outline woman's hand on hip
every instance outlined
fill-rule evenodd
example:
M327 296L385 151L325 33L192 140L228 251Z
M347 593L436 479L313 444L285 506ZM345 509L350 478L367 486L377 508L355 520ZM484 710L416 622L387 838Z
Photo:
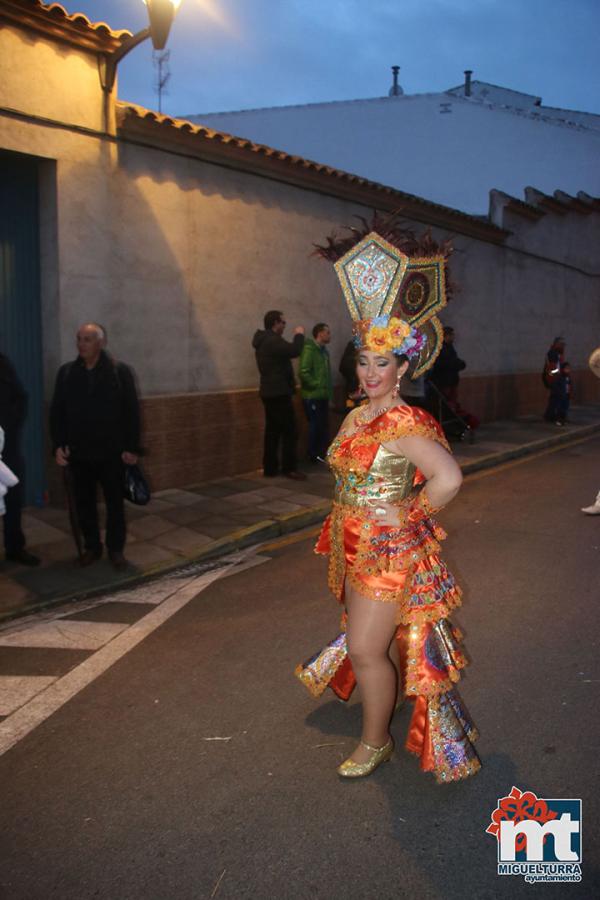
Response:
M375 499L370 499L368 502L369 516L374 522L380 525L398 527L402 524L400 516L400 507Z

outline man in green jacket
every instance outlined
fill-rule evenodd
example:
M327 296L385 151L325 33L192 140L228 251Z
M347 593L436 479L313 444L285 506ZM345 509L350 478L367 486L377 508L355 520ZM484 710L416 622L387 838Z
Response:
M305 341L300 358L299 371L302 399L309 426L308 449L309 460L314 463L325 457L329 443L329 405L333 395L329 354L327 348L331 338L329 326L322 322L316 324L312 330L313 338Z

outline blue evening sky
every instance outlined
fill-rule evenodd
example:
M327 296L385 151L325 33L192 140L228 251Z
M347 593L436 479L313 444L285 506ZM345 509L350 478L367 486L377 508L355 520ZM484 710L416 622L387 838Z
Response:
M463 83L463 69L473 69L475 79L541 96L544 105L600 113L600 69L598 43L600 32L600 0L183 0L169 39L171 76L162 111L174 115L384 96L391 85L390 65L401 65L400 82L406 93L437 92ZM158 106L150 42L133 50L120 66L119 97L154 109ZM67 0L63 4L70 13L83 12L93 21L105 21L114 29L140 30L148 23L143 0Z

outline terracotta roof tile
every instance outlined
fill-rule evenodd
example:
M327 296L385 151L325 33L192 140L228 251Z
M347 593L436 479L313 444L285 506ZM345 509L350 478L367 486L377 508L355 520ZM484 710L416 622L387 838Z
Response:
M123 38L131 36L131 32L124 30L114 31L106 22L92 22L85 14L76 12L71 14L59 3L44 3L39 0L30 0L30 4L45 12L50 16L56 19L63 20L82 28L91 29L97 33L101 33L116 39L122 40Z
M185 119L176 119L135 104L118 101L117 106L120 127L124 126L128 117L132 117L164 127L173 128L181 134L188 134L194 137L225 145L231 145L240 150L246 150L256 155L270 158L342 181L366 187L378 192L407 199L414 204L444 213L474 223L481 227L482 221L480 217L470 215L459 210L398 190L349 172L345 172L300 156L296 156L253 141L190 122ZM504 234L503 230L490 223L485 223L490 230L495 231L500 239Z
M536 220L544 216L545 212L536 205L526 202L512 195L497 189L493 189L491 193L494 197L498 198L505 202L507 208L513 212L531 220Z
M299 168L305 171L308 178L312 174L322 175L337 182L364 189L372 194L383 196L398 206L415 207L428 215L427 221L437 224L434 220L438 218L443 227L455 227L456 231L485 233L488 240L501 243L507 235L506 231L486 220L370 180L360 176L261 144L182 119L178 119L129 103L117 100L117 119L119 133L126 136L128 124L137 121L156 127L158 135L163 129L188 137L197 146L204 141L215 147L219 145L232 151L240 159L245 153L271 161L277 170L281 172L281 166ZM371 200L376 203L376 196Z
M0 19L15 23L19 27L31 29L59 40L88 49L105 52L118 48L122 41L130 37L132 33L127 30L113 30L106 22L93 22L83 13L70 13L59 3L45 3L40 0L4 0L0 5Z

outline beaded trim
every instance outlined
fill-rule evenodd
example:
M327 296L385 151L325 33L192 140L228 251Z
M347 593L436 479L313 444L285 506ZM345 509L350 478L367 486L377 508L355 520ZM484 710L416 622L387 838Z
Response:
M449 445L437 421L421 408L402 405L391 408L364 426L360 426L358 430L342 440L353 440L353 447L358 447L373 443L381 444L404 437L417 436L422 436L440 443L447 451L451 453ZM330 450L334 449L335 440Z
M428 413L420 408L407 405L398 405L380 414L365 425L360 424L360 408L352 410L344 422L340 431L329 448L327 456L330 461L341 444L346 441L352 441L352 447L360 447L374 443L381 444L404 437L422 436L440 443L447 451L451 452L448 442L438 422ZM346 425L357 425L357 428L351 431L345 428ZM336 455L336 468L340 468L340 460Z

